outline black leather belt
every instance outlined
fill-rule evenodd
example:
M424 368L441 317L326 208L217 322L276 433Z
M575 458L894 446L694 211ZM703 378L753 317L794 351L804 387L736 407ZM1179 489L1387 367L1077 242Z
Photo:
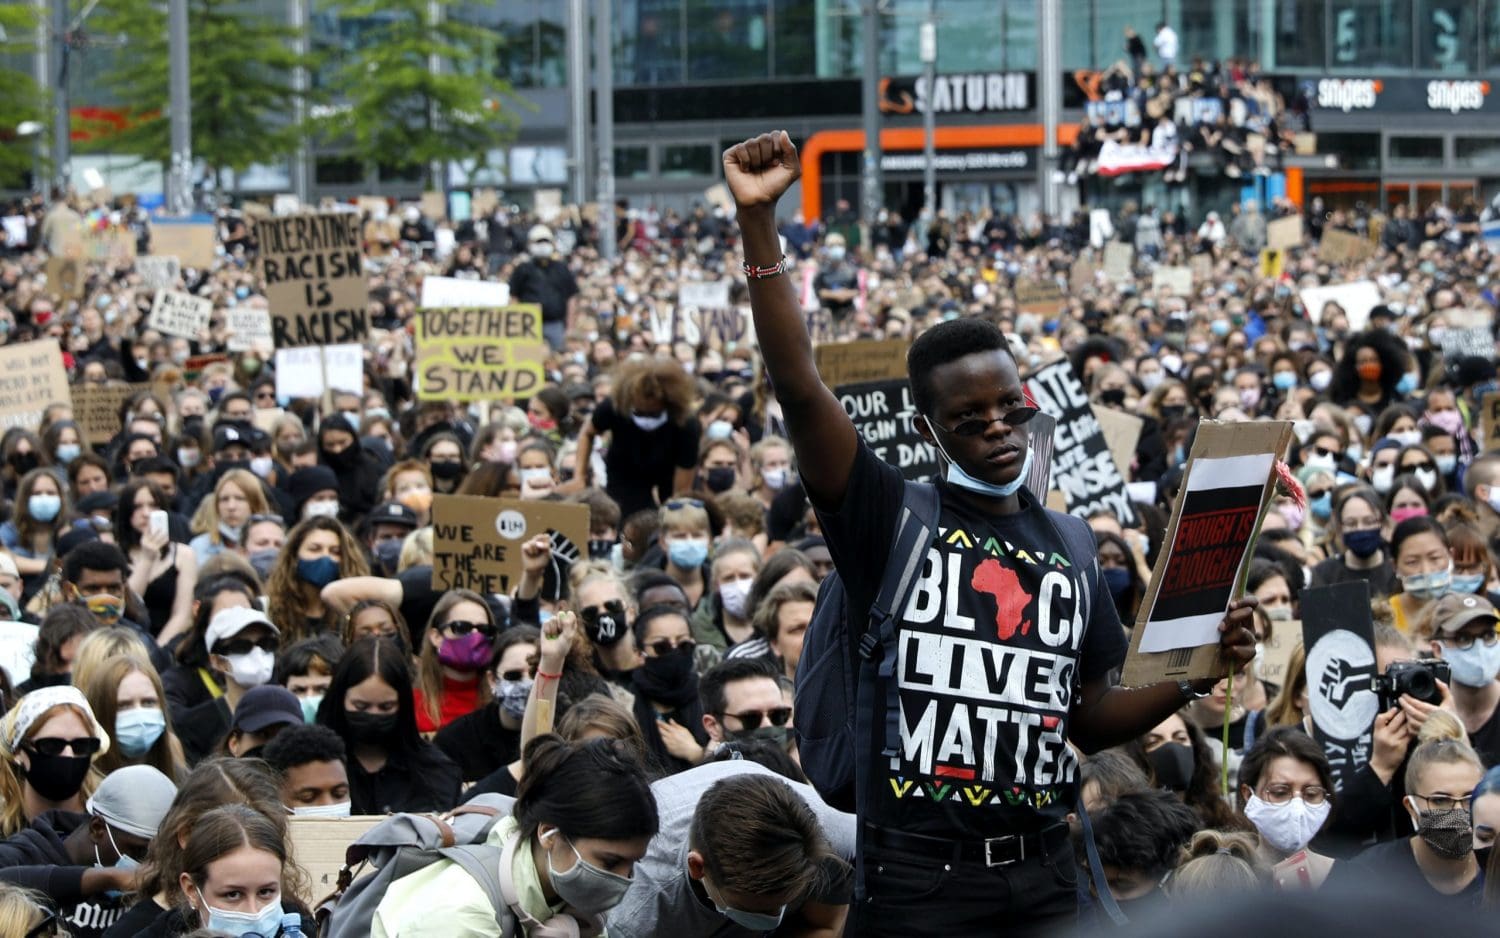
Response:
M865 842L886 849L915 854L934 859L952 862L976 863L989 868L1008 866L1035 857L1047 857L1069 849L1070 832L1067 825L1060 822L1036 832L1000 836L981 840L952 840L908 833L869 824L864 825Z

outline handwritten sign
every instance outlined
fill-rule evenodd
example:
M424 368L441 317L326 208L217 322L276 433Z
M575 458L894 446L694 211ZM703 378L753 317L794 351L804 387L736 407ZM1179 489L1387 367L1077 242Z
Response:
M484 594L508 594L522 573L521 546L535 535L547 535L551 541L553 562L561 567L586 556L590 512L586 506L572 503L466 496L437 495L431 507L434 533L433 588L442 591L465 588ZM566 570L560 569L561 579L566 580Z
M1325 228L1320 242L1318 254L1319 259L1332 264L1351 263L1359 263L1369 259L1376 253L1376 245L1368 239L1353 233L1331 228Z
M1500 391L1492 391L1485 394L1481 402L1481 444L1485 450L1493 449L1500 440Z
M273 339L278 348L361 342L369 332L368 295L363 265L360 217L356 213L334 212L259 219L254 225L261 252L261 268L271 312Z
M1133 525L1136 517L1127 493L1125 479L1121 474L1088 399L1069 362L1062 360L1042 368L1026 380L1026 390L1039 408L1057 420L1051 464L1051 485L1063 493L1070 513L1084 517L1099 510L1111 510L1123 525Z
M416 333L418 390L420 399L473 401L525 397L539 387L544 379L543 364L548 351L542 336L540 307L531 303L492 309L449 308L419 310Z
M59 300L81 299L85 292L87 280L87 263L80 258L61 256L53 256L48 259L45 269L48 294Z
M313 347L277 349L275 354L277 399L284 401L299 398L317 398L326 390L360 392L363 387L363 348L356 343L323 348Z
M135 262L135 270L141 276L143 287L150 291L170 290L175 288L181 276L181 265L178 257L162 255L145 255L137 258Z
M1121 242L1113 241L1106 243L1104 250L1104 273L1110 279L1117 282L1128 280L1132 277L1132 271L1134 260L1134 249L1132 245Z
M510 305L510 292L508 284L501 282L429 276L423 279L420 298L420 306L426 308L496 308Z
M1267 279L1278 279L1282 276L1284 269L1284 261L1285 255L1283 250L1267 248L1262 250L1259 255L1258 265L1260 276Z
M150 240L153 254L176 256L184 267L201 269L211 267L216 259L216 231L213 223L183 223L162 219L153 219Z
M851 342L822 344L814 347L815 366L825 385L830 388L905 377L908 343L901 339L885 340L859 340Z
M1290 678L1288 671L1290 660L1298 648L1302 647L1302 627L1300 621L1292 620L1270 622L1270 632L1264 644L1264 653L1256 662L1256 677L1271 684L1284 685Z
M1184 266L1160 266L1153 271L1152 284L1153 292L1165 291L1174 296L1190 296L1192 292L1193 274L1191 268Z
M1378 285L1369 280L1364 280L1327 286L1308 288L1300 291L1299 296L1308 317L1314 324L1321 324L1325 305L1335 303L1345 311L1351 332L1363 331L1368 322L1370 311L1382 302Z
M930 481L937 475L938 457L935 447L923 440L911 421L918 414L907 382L904 378L837 387L835 394L863 438L877 457L900 470L905 478L916 481Z
M1043 314L1055 314L1060 311L1064 301L1064 293L1051 276L1018 280L1014 289L1016 303L1020 309Z
M338 887L338 875L345 862L348 847L372 828L388 818L383 815L360 815L343 818L292 817L287 819L288 832L292 845L292 853L301 867L308 875L313 887L313 896L320 898L332 894Z
M1303 220L1301 215L1292 215L1270 221L1267 225L1267 249L1279 252L1299 247L1303 242Z
M212 301L191 294L169 290L158 290L148 320L149 327L168 334L197 340L199 334L207 330L213 307Z
M0 430L17 427L35 431L45 410L52 403L70 401L69 389L60 347L56 339L44 339L31 342L0 346Z
M268 310L264 308L240 305L227 309L226 325L229 332L227 344L230 351L245 351L274 347L274 342L271 318Z
M1106 442L1123 478L1130 480L1136 451L1144 424L1142 418L1108 407L1095 404L1092 409L1104 435Z
M120 408L126 400L138 391L149 389L149 384L110 383L106 384L86 383L73 386L71 396L75 419L79 424L89 444L106 444L122 429Z

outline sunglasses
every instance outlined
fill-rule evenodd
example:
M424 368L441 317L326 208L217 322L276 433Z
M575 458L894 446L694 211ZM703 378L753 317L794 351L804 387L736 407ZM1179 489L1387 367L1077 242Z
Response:
M777 707L764 711L748 711L740 713L726 713L725 717L734 717L742 723L746 731L752 731L759 728L765 722L772 726L780 727L785 726L792 716L792 707Z
M646 644L646 648L650 649L656 657L666 657L674 652L685 655L692 655L697 643L690 638L684 638L675 642L671 639L664 638Z
M1008 409L997 418L989 419L978 418L962 421L950 429L938 424L929 417L928 420L931 425L950 435L964 437L979 436L998 420L1013 428L1021 427L1031 421L1039 412L1039 408L1023 405Z
M1307 494L1309 498L1314 499L1322 497L1331 494L1331 489L1323 489L1316 491L1309 490Z
M501 680L508 682L517 683L527 679L534 679L536 675L537 670L535 666L522 669L512 669L497 673Z
M446 623L440 627L443 633L456 637L464 637L477 630L483 637L492 638L496 633L495 627L488 623L479 623L457 620Z
M284 527L285 523L282 516L274 514L252 514L248 520L248 524L254 524L266 522L271 522Z
M1432 470L1435 468L1433 463L1428 461L1422 461L1416 463L1408 464L1400 467L1400 471L1404 473L1414 472L1418 470Z
M675 511L687 508L703 509L704 505L702 501L695 499L685 498L683 499L676 499L666 502L664 507L670 510Z
M622 602L615 600L611 600L602 605L585 607L580 612L580 618L585 625L592 626L597 625L601 616L609 615L619 619L623 619L625 610Z
M43 907L39 909L43 915L42 920L26 932L24 938L52 938L66 934L56 912L52 908Z
M216 644L214 653L224 656L245 655L257 648L275 654L280 650L280 639L272 635L258 640L239 638L225 640Z
M90 736L71 739L66 739L55 737L44 737L31 740L24 744L22 748L35 754L54 757L61 756L65 749L71 748L75 756L91 756L98 753L102 744L97 737Z

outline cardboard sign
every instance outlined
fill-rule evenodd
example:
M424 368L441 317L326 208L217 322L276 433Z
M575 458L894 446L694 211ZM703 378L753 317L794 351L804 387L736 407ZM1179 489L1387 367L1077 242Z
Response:
M363 348L357 343L323 348L311 347L275 350L276 398L283 401L299 398L318 398L326 389L361 393L364 385L363 362Z
M1190 260L1189 266L1194 284L1202 285L1211 282L1214 276L1214 260L1210 254L1196 254Z
M357 213L332 212L257 220L255 230L260 247L260 266L271 311L273 338L277 348L340 344L363 341L369 330L367 285L364 272L360 219Z
M1332 228L1325 228L1319 246L1318 255L1320 260L1333 264L1360 263L1374 256L1377 250L1375 243L1356 234Z
M70 401L69 387L58 340L49 338L35 341L0 346L0 430L16 427L35 431L45 410L51 403Z
M156 294L148 319L148 327L172 335L196 340L208 328L213 306L210 300L182 292L160 289Z
M1486 451L1495 448L1496 444L1500 442L1500 432L1500 391L1486 392L1481 401L1480 425L1481 433L1481 446Z
M145 290L152 291L172 290L176 287L181 275L181 265L178 257L162 255L147 255L136 258L135 269L142 279L142 285Z
M1300 621L1292 620L1272 621L1270 635L1263 644L1264 652L1256 665L1256 676L1261 680L1274 684L1284 686L1289 680L1288 668L1291 658L1297 649L1302 647L1302 626Z
M537 189L534 194L533 211L543 223L551 224L561 214L562 204L562 190L557 188Z
M1069 278L1069 286L1071 291L1076 293L1094 285L1097 268L1091 257L1081 256L1075 260L1070 269Z
M1367 580L1354 581L1303 590L1301 597L1304 640L1307 648L1306 669L1308 704L1315 735L1328 758L1337 789L1341 789L1352 776L1367 765L1373 752L1373 724L1379 709L1379 698L1372 686L1377 670Z
M1217 629L1231 601L1241 594L1256 535L1274 492L1274 465L1291 438L1290 422L1220 423L1205 420L1199 424L1179 496L1133 633L1122 682L1136 686L1167 680L1191 680L1224 675L1225 667L1219 658Z
M542 385L547 348L542 335L542 308L531 303L492 309L443 308L418 310L416 338L417 395L424 400L482 401L526 397Z
M435 221L447 218L447 208L446 199L442 191L424 191L421 196L419 204L422 215L429 221Z
M137 241L135 233L128 229L116 227L100 229L86 229L83 236L83 255L86 260L97 263L104 263L122 266L131 264L137 255Z
M1013 288L1018 309L1044 314L1056 314L1061 310L1065 297L1063 291L1051 276L1018 280Z
M48 258L45 269L47 281L47 293L58 300L80 299L84 296L87 280L87 263L80 258L57 256Z
M495 308L507 306L511 303L509 285L502 282L428 276L423 279L419 306L426 308Z
M1296 248L1303 244L1303 216L1294 214L1270 221L1266 226L1267 248L1278 252Z
M1445 360L1453 361L1467 357L1494 358L1495 335L1488 326L1465 328L1449 328L1442 337L1440 347Z
M1083 518L1098 510L1111 510L1123 525L1132 526L1136 517L1127 494L1125 478L1121 475L1088 399L1069 362L1062 360L1042 368L1026 380L1026 391L1039 408L1057 420L1051 464L1051 484L1063 493L1070 513Z
M936 476L939 464L936 448L923 440L913 424L913 419L917 414L908 383L904 378L842 386L834 392L858 431L877 457L900 470L904 478L915 481L930 481Z
M1267 248L1262 250L1259 255L1258 266L1260 276L1267 279L1278 279L1283 275L1285 255L1283 250Z
M498 193L492 188L481 188L473 191L471 202L471 210L475 218L487 218L493 214L499 203Z
M1346 313L1351 334L1364 330L1368 322L1370 311L1382 302L1378 286L1370 279L1352 282L1304 289L1300 291L1299 296L1308 317L1314 324L1320 325L1324 307L1329 302L1337 303Z
M339 872L345 863L347 850L352 843L376 825L388 819L382 815L363 815L342 818L291 817L287 820L293 855L300 866L307 872L313 887L312 895L319 898L332 894L338 887Z
M721 208L727 213L732 213L736 210L732 195L725 184L718 183L704 190L704 198L709 204Z
M227 309L226 326L228 331L227 346L230 351L246 351L273 348L274 342L270 315L268 309L246 306L235 306Z
M567 567L588 554L589 508L573 503L466 496L436 495L431 510L434 533L433 589L444 591L465 587L484 595L509 593L522 574L521 546L539 533L551 537L553 560L565 580Z
M1132 469L1144 422L1142 418L1107 407L1094 404L1092 408L1110 451L1123 478L1127 480L1132 479Z
M818 345L814 350L815 365L825 385L832 388L848 385L902 378L906 376L906 356L909 344L903 339L863 340Z
M91 444L107 444L122 430L120 408L127 399L139 391L149 389L149 384L110 383L106 384L86 383L73 386L71 393L74 418L80 426L87 442Z
M1192 295L1193 273L1191 268L1184 266L1160 266L1153 271L1152 284L1153 293L1165 290L1172 295L1186 297Z
M1104 273L1110 279L1116 282L1131 280L1134 261L1134 249L1133 245L1111 240L1104 246Z
M374 220L384 219L389 213L389 204L384 196L378 196L363 195L357 197L355 204L361 214L369 215Z
M176 256L184 267L202 269L212 267L216 257L216 228L212 222L178 222L165 219L152 219L150 242L153 254Z

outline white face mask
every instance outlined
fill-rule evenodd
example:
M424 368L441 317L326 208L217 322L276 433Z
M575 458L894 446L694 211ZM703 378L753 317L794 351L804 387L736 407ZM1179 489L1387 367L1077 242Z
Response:
M305 817L340 818L347 818L351 816L352 806L350 800L332 804L292 807L291 811L294 816Z
M749 578L731 581L724 581L717 586L724 612L737 619L744 619L747 609L748 597L753 580Z
M1320 371L1311 374L1308 379L1309 385L1314 391L1321 393L1327 390L1331 383L1332 377L1332 371Z
M766 486L771 490L778 491L785 487L787 482L788 472L785 468L777 468L775 469L763 469L761 472L762 478Z
M554 247L551 242L541 241L531 243L530 248L530 252L534 257L541 258L551 258L554 252Z
M1290 854L1304 848L1323 825L1331 812L1331 804L1326 801L1318 805L1308 805L1301 797L1296 797L1283 804L1271 804L1252 794L1245 806L1245 814L1269 844L1282 852Z
M1390 433L1389 437L1397 441L1401 446L1406 447L1417 445L1421 443L1422 437L1420 430L1414 430L1395 432Z
M272 457L268 456L257 456L250 459L250 468L253 474L262 479L267 478L274 467L274 462Z
M194 448L180 448L177 452L179 465L186 469L195 468L199 463L201 456L201 450Z
M304 518L321 517L336 517L339 510L339 504L337 500L323 500L309 503L304 510Z
M523 485L533 489L551 488L552 483L552 473L550 469L543 467L520 469L520 478Z
M274 671L275 657L273 653L261 648L255 648L244 654L222 656L229 664L228 676L240 687L248 689L264 685L270 680Z
M1376 492L1382 494L1389 493L1393 485L1395 474L1395 467L1393 463L1382 466L1376 467L1371 474L1371 483Z

